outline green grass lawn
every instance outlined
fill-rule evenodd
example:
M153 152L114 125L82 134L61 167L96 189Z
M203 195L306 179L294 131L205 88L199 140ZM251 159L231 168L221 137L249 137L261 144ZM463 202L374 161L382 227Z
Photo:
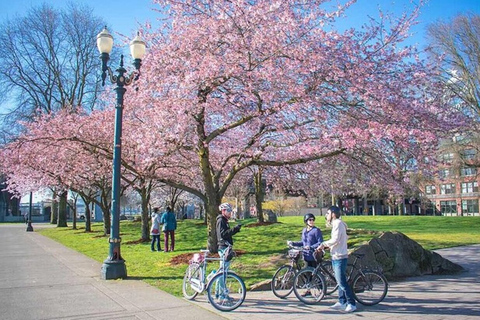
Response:
M150 252L150 243L136 243L140 236L140 222L121 221L120 231L122 240L121 253L126 262L128 276L137 278L177 296L181 296L181 286L186 263L172 264L172 258L185 254L192 254L206 248L206 226L199 220L179 221L176 237L175 253ZM480 243L480 217L435 217L413 216L348 216L343 219L352 230L349 231L349 247L353 248L378 235L380 231L400 231L429 250ZM303 225L301 216L295 217L279 217L279 223L261 226L252 226L256 221L252 219L243 220L244 228L234 237L235 249L246 252L234 260L232 266L242 277L248 287L263 280L270 279L278 266L286 261L282 256L286 251L286 240L299 240ZM83 224L79 223L80 229L76 230L69 228L52 228L35 230L57 241L102 263L108 256L108 238L102 235L102 224L92 224L93 232L85 233ZM318 218L317 223L328 240L331 231L325 228L323 218Z

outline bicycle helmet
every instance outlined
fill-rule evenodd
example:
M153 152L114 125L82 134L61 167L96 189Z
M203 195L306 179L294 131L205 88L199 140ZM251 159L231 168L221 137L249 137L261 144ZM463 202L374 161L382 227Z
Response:
M228 203L222 203L219 207L219 209L220 211L225 210L227 210L227 212L232 212L232 210L233 210L231 205Z
M330 212L336 216L336 218L340 218L341 214L341 211L339 207L337 206L332 206L327 210L332 211Z
M307 223L308 220L311 219L315 220L315 216L311 213L308 213L304 215L304 223Z

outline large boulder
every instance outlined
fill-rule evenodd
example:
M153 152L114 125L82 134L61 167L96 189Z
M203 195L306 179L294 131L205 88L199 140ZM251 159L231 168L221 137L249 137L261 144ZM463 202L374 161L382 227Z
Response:
M386 277L391 280L414 276L429 274L452 274L464 271L464 268L442 257L437 253L424 249L416 242L399 232L384 232L379 237L371 240L365 245L359 247L353 252L362 253L366 255L362 260L362 264L372 269L377 269L382 270ZM349 262L353 262L354 257L350 255Z
M277 216L272 210L268 209L264 210L263 211L264 221L270 223L277 223Z

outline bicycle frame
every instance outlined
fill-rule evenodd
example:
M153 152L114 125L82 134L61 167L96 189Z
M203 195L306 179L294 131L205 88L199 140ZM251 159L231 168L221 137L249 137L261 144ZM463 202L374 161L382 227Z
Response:
M361 267L357 267L357 261L362 258L358 257L360 256L354 255L355 259L353 263L349 263L347 266L347 273L346 278L347 276L347 281L350 282L356 274L358 272L363 274L362 269ZM320 272L327 276L336 281L335 275L323 266L323 263L319 263L316 268L314 272Z
M363 254L358 254L354 253L352 254L355 258L353 263L349 263L347 267L347 282L352 286L354 280L359 273L363 278L367 279L366 272L370 272L375 271L370 269L362 267L361 261L365 255ZM334 288L330 291L327 290L327 295L335 292L338 288L338 284L335 277L334 272L332 272L325 267L323 263L320 263L314 270L315 273L321 272L325 276L326 280L331 279L333 280L335 284Z
M210 257L207 255L211 252L208 250L201 249L200 251L202 255L200 260L202 260L200 262L194 261L190 264L198 264L198 268L194 271L200 270L200 279L191 279L192 283L192 288L199 293L202 293L206 289L208 284L206 272L207 270L207 266L208 262L215 261L222 261L222 259L220 258ZM224 270L221 271L224 272Z

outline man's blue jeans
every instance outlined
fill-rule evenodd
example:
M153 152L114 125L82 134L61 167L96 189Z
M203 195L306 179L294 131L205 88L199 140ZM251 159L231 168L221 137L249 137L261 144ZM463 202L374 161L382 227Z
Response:
M216 292L219 296L219 298L224 299L228 297L228 292L226 292L226 282L225 284L226 276L227 274L225 274L225 278L221 278L216 284ZM225 272L229 273L228 272L228 270L230 266L230 261L226 262L221 261L220 264L220 268L221 270L224 265L225 269ZM219 257L223 259L226 249L220 249L219 252Z
M347 281L346 275L347 263L347 258L343 259L337 260L332 260L332 265L334 272L336 280L339 286L338 291L339 301L342 305L347 303L352 305L356 305L356 303L352 293L352 291Z

